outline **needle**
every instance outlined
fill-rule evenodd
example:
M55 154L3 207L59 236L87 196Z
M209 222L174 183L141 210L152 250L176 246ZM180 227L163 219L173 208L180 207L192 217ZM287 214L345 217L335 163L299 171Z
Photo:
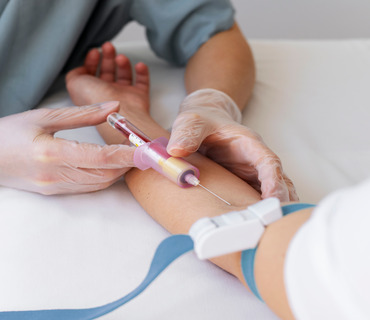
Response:
M193 174L191 173L189 173L185 175L184 180L189 184L195 186L200 186L207 191L225 203L230 206L231 206L231 204L213 192L201 184L200 185L200 180Z
M219 199L228 205L231 206L231 204L216 194L201 184L199 183L197 184L207 191L212 194Z

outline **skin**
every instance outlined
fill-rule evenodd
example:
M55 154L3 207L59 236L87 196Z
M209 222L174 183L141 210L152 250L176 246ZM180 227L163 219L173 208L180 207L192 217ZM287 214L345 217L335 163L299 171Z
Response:
M231 203L232 207L227 205L198 187L182 189L156 172L150 169L143 171L134 168L126 174L126 182L133 195L150 216L173 234L187 233L192 224L202 217L216 216L227 212L243 209L260 200L260 194L244 181L213 161L199 154L195 153L187 158L189 162L198 167L201 173L200 180L207 187ZM149 115L149 76L147 67L141 63L135 66L137 81L133 82L131 66L127 58L121 55L116 56L112 44L105 44L103 48L102 69L99 77L94 76L97 65L96 53L92 50L87 56L85 65L70 72L67 76L67 87L74 102L81 104L92 103L91 99L122 101L120 113L127 117L139 128L145 128L145 133L153 139L162 136L168 137L169 133L158 125ZM293 236L310 216L312 210L306 209L289 215L268 226L260 241L255 260L255 275L257 286L262 297L268 306L282 319L294 319L286 295L283 272L286 252ZM211 261L239 279L246 286L242 273L240 263L240 251L212 259ZM125 142L124 137L110 127L100 125L99 130L105 140L108 144Z
M283 171L281 162L277 155L265 145L262 139L247 127L241 127L237 122L231 121L227 124L223 117L203 122L200 116L200 126L204 135L196 137L194 142L188 144L190 137L183 140L177 138L182 132L181 126L175 126L167 152L176 157L186 157L195 151L201 145L208 156L235 173L252 185L257 191L261 191L264 197L276 196L285 201L298 200L293 184ZM226 93L235 101L240 110L244 109L251 95L255 79L255 70L253 56L246 40L235 23L230 29L214 35L199 48L189 60L186 66L184 83L188 94L206 88ZM135 83L132 82L132 70L130 62L124 55L116 55L114 47L109 42L102 45L102 59L97 49L91 50L88 54L84 66L71 71L67 76L67 87L73 101L76 105L111 100L117 100L121 102L120 112L134 122L130 113L142 102L147 110L149 106L149 79L148 70L144 63L139 63L134 66L136 76ZM97 127L102 136L109 136L109 143L124 143L125 139L117 132L112 135L110 126L105 123ZM192 113L183 112L177 119L182 119L185 132L188 126L192 127L196 125L196 113L192 118ZM98 68L99 61L101 61L99 77L94 77ZM218 153L227 153L230 157L224 158ZM241 150L237 145L247 146ZM234 144L227 143L232 139ZM236 134L237 139L233 139Z
M255 68L252 53L246 40L236 22L231 29L217 34L199 48L186 65L185 74L185 86L188 93L204 88L213 88L227 93L237 104L240 110L244 109L251 95L255 80ZM84 65L69 72L66 77L67 88L74 103L78 105L110 100L124 101L125 107L122 103L120 113L126 114L139 103L144 103L145 108L149 109L149 75L147 66L142 63L136 64L134 68L136 75L135 83L132 83L132 68L129 59L123 55L117 55L114 46L108 42L102 46L102 56L100 68L100 75L92 80L90 76L95 76L100 59L100 52L96 49L91 50L88 54ZM97 127L103 136L110 131L109 124L103 124ZM113 141L123 140L117 133ZM216 68L220 60L223 64L222 68ZM223 48L227 47L228 51L226 57ZM116 65L118 68L115 74ZM85 83L90 84L85 87Z
M199 89L208 88L216 89L226 93L234 100L241 110L243 110L251 96L255 80L255 68L252 54L249 46L245 38L241 32L236 22L231 29L217 34L208 41L202 45L189 61L186 67L185 78L185 85L188 94ZM224 48L228 48L226 56ZM218 66L222 60L222 68Z

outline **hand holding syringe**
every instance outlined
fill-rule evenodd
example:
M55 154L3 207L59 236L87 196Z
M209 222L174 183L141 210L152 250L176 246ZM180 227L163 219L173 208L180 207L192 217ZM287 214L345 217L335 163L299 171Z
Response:
M176 158L169 155L166 150L168 139L163 137L153 140L153 141L125 118L117 113L112 113L107 118L107 122L114 128L118 130L128 138L131 143L137 147L134 156L134 160L135 166L142 170L152 168L172 181L182 188L185 188L195 186L200 186L230 206L230 203L220 197L199 183L199 170L197 168L181 158Z

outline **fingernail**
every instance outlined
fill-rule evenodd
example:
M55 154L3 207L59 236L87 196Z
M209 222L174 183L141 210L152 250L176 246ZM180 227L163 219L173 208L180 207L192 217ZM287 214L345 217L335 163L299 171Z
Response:
M90 107L95 107L95 106L99 107L103 109L110 109L114 107L117 107L119 105L119 101L106 101L108 102L103 102L94 104L89 106Z
M167 150L171 152L174 152L175 150L175 152L179 150L181 150L181 149L175 146L176 147L172 146L167 146Z
M171 144L168 144L166 148L168 150L166 151L171 151L171 152L178 149L179 148Z
M167 152L172 155L175 156L182 156L184 152L184 150L179 148L167 148Z

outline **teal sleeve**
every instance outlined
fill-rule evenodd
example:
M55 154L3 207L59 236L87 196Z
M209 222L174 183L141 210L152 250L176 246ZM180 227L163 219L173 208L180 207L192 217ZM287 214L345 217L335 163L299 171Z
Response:
M0 117L34 108L40 101L62 70L67 71L81 64L87 52L91 47L100 46L103 42L111 39L124 25L130 21L129 12L133 0L11 0L0 0Z
M6 1L0 0L0 113L0 117L3 116L28 110L36 106L48 89L65 64L94 8L97 0L65 0L61 1L19 0Z
M176 65L184 65L200 46L216 33L230 29L234 22L234 10L229 0L150 0L135 0L131 7L130 14L132 19L143 25L146 29L147 37L153 51L160 57Z
M55 1L33 0L0 0L0 117L28 110L37 105L60 73L81 64L89 48L100 45L114 36L129 21L136 20L146 27L149 42L157 55L177 65L184 65L200 46L216 33L230 28L233 23L233 8L228 0L71 0Z

